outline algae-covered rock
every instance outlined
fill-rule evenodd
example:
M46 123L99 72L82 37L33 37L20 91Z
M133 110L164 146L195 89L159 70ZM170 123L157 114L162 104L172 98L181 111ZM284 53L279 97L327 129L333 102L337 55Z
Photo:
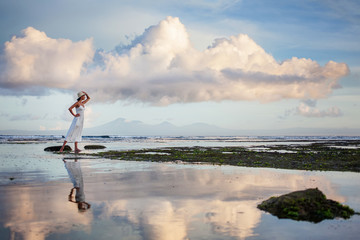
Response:
M44 151L48 151L53 152L58 151L60 150L62 146L52 146L45 148ZM64 148L64 151L70 151L72 150L70 146L66 145Z
M325 219L333 219L337 217L347 219L354 215L354 210L335 201L327 199L325 195L321 191L317 189L309 189L302 191L298 191L283 195L279 197L272 197L258 205L259 209L266 211L280 218L287 218L291 219L304 221L308 221L316 223L320 222Z
M102 145L87 145L83 147L88 150L90 149L92 150L101 149L105 149L106 147Z

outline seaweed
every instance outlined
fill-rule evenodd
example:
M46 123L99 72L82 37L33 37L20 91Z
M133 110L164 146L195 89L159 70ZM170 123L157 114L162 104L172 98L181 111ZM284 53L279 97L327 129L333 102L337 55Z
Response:
M202 163L248 167L276 168L289 169L327 171L345 171L360 172L360 150L356 148L349 149L345 148L338 148L330 147L337 142L322 142L305 145L284 145L266 146L267 151L255 151L250 148L229 146L225 147L175 147L165 148L145 149L126 151L111 151L94 153L89 155L105 158L133 161L170 162L175 162L179 161L187 163ZM359 144L356 142L348 141L348 144Z

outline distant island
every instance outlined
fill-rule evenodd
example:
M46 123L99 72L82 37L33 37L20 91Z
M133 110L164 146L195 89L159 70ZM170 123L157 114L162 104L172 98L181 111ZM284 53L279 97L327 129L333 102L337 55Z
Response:
M84 128L83 135L111 135L134 136L360 136L360 128L355 129L351 128L295 128L273 129L246 129L246 126L242 129L228 129L204 123L198 123L182 126L176 126L169 122L161 122L163 123L153 125L144 123L140 121L128 121L122 117L102 125L90 128ZM0 135L62 135L66 134L67 129L62 130L0 130Z

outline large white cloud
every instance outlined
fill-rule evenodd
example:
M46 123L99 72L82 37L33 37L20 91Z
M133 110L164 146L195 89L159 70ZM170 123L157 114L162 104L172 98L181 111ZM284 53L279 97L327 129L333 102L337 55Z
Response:
M199 51L192 46L185 27L178 18L168 17L157 25L149 27L142 35L137 37L130 45L118 47L112 52L99 51L94 55L91 39L75 43L69 40L48 38L45 34L32 28L25 29L23 37L15 37L5 44L5 56L6 68L2 71L0 87L16 89L20 87L36 85L51 88L63 88L77 90L82 89L86 90L99 101L113 101L120 100L139 101L159 105L165 105L182 102L218 101L225 100L258 100L263 102L279 100L286 98L305 99L317 99L327 97L335 88L339 87L338 80L348 74L348 68L346 64L329 61L325 66L321 66L314 60L294 57L279 63L261 47L246 35L242 34L228 38L216 39L212 45L203 51Z
M94 53L91 39L75 43L70 40L64 39L55 39L49 38L46 34L31 27L29 27L23 30L21 38L14 36L10 41L5 43L4 50L4 62L3 70L1 74L1 79L0 86L7 88L22 88L35 86L53 88L65 88L72 87L80 78L81 74L84 69L84 64L92 61Z

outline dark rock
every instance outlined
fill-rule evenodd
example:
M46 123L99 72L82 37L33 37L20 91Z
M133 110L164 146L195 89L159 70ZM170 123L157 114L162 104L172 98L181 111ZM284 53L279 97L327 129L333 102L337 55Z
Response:
M48 147L44 149L44 151L48 151L53 152L58 151L60 150L62 146L50 146L52 147ZM70 151L72 150L70 146L66 145L64 148L64 151Z
M347 219L356 213L350 208L335 201L326 199L326 197L321 191L317 189L309 189L302 191L298 191L283 195L279 197L272 197L258 205L259 209L266 211L280 218L287 218L295 220L308 221L316 223L320 222L325 219L333 219L338 217Z
M83 147L88 150L91 149L91 150L102 149L107 148L105 146L101 145L87 145Z

